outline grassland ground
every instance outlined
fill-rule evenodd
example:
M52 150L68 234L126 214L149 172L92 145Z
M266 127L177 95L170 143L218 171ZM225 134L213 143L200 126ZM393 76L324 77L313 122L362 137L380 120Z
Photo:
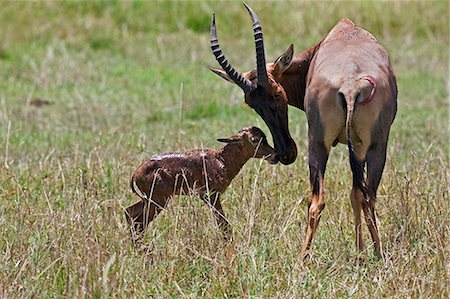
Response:
M241 91L210 73L201 63L216 64L209 48L209 25L211 14L215 12L223 50L236 68L243 71L254 68L254 53L250 20L241 2L5 2L0 3L0 267L0 293L2 297L291 297L393 297L446 298L450 296L449 104L448 99L449 57L449 5L447 1L399 2L249 2L263 23L267 59L274 59L293 42L296 53L317 43L340 18L346 17L373 33L388 50L397 76L399 91L399 110L391 132L387 163L379 192L378 213L387 262L376 260L365 228L366 262L360 266L355 261L353 218L349 198L351 179L346 148L338 145L331 154L325 179L326 205L315 241L312 260L304 264L299 257L306 220L306 203L309 190L307 164L307 130L304 112L293 108L289 109L290 129L299 149L297 161L289 166L272 166L255 160L247 164L223 197L223 205L233 229L234 244L224 244L210 209L194 197L176 197L149 229L144 240L151 250L150 255L137 252L129 241L122 208L135 200L129 189L129 178L136 166L150 154L199 147L219 148L215 138L226 136L247 125L254 124L269 132L261 119L243 103ZM37 98L50 103L37 107L29 104Z

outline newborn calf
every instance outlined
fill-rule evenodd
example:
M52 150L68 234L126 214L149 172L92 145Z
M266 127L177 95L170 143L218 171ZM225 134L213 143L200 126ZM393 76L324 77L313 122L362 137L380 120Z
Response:
M138 238L148 225L166 205L172 195L193 194L198 195L213 207L217 222L222 229L227 230L228 226L219 198L225 191L233 179L248 160L253 157L266 159L272 164L277 164L276 152L268 143L262 129L252 126L243 129L236 134L226 138L217 139L218 141L228 143L218 151L211 149L195 149L184 152L158 154L143 162L134 173L131 180L131 190L140 197L140 201L126 208L126 218L132 229L133 235Z

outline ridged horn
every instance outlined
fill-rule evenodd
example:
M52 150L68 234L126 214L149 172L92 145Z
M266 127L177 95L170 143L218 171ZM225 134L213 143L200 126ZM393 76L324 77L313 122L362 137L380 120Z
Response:
M268 85L268 78L266 68L265 55L264 51L263 34L260 22L257 16L249 6L244 2L243 3L248 11L252 19L253 25L254 36L256 52L257 68L257 74L259 86L260 85L264 87Z
M253 84L240 73L235 70L232 66L227 60L222 51L219 44L217 36L215 20L215 13L212 17L211 27L210 32L211 30L211 49L216 59L222 68L233 81L246 93L251 92L254 88Z

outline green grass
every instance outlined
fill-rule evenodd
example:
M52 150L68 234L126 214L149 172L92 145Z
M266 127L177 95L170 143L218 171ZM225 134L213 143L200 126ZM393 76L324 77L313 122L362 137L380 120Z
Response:
M5 297L280 297L284 298L315 297L397 297L448 298L450 294L449 104L448 100L449 4L444 1L402 2L249 2L258 14L264 28L267 59L274 59L292 43L299 52L319 41L340 18L347 17L372 32L388 50L398 79L399 110L391 132L387 164L379 191L378 210L383 244L388 256L386 262L378 261L373 255L366 228L367 262L357 266L352 214L349 199L351 179L346 148L342 145L334 148L328 164L325 185L327 203L315 241L312 260L305 263L298 257L306 225L306 203L309 192L307 162L306 122L304 113L293 108L289 110L291 132L299 149L298 161L289 166L273 166L250 160L223 196L223 205L233 229L234 244L224 244L210 210L194 197L175 198L151 226L145 238L151 254L137 252L130 243L122 209L136 199L129 190L129 178L141 161L150 154L204 146L218 148L216 138L230 135L246 125L254 124L269 132L262 120L242 102L242 92L209 72L202 64L216 65L209 48L209 25L211 14L215 11L219 36L224 51L237 69L244 71L254 67L254 53L250 20L241 2L87 2L2 2L0 12L0 248L0 293ZM25 104L33 98L46 99L53 104L37 108Z

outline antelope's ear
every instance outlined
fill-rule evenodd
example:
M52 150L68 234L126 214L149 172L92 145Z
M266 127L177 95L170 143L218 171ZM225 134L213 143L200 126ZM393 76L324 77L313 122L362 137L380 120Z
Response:
M274 65L273 75L276 77L280 76L291 64L294 52L293 45L292 43L289 48L280 56L275 60Z
M212 66L205 65L209 70L218 75L224 79L232 83L236 83L226 74L226 72L220 69L211 67Z

